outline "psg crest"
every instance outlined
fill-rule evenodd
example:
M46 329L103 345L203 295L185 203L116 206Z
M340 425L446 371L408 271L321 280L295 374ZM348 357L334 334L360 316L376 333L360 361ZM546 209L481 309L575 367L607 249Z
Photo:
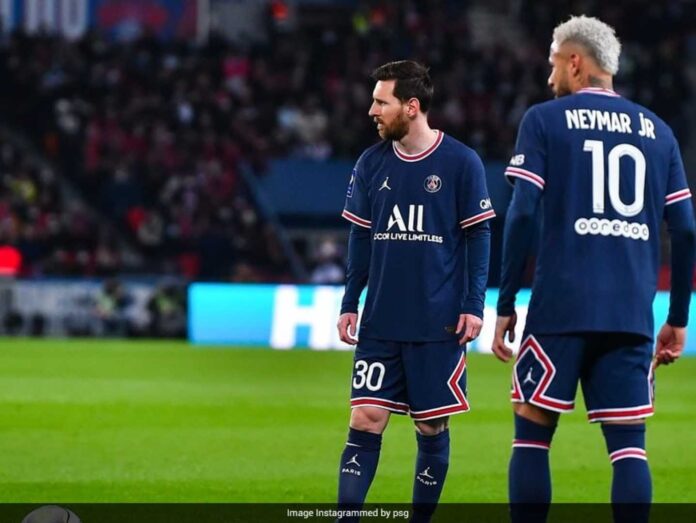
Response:
M425 179L424 186L425 190L430 193L434 193L440 190L442 185L441 179L436 175L430 175Z

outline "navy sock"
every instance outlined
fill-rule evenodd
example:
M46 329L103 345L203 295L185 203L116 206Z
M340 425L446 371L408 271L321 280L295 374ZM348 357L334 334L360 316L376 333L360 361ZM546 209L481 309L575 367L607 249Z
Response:
M512 523L518 523L545 522L551 500L551 481L549 463L549 451L555 428L542 425L515 414L515 436L509 470L509 497Z
M338 502L339 510L360 510L363 504L377 468L382 440L382 435L371 433L350 428L346 446L342 454L339 469ZM341 522L358 521L358 518L342 518Z
M616 523L631 522L647 522L652 495L652 482L645 449L645 424L635 425L615 425L603 424L602 428L613 469L611 500L613 505L614 519Z
M425 523L430 521L440 497L448 469L450 445L449 430L447 429L437 435L429 436L416 433L418 447L413 492L413 516L411 520L414 523Z

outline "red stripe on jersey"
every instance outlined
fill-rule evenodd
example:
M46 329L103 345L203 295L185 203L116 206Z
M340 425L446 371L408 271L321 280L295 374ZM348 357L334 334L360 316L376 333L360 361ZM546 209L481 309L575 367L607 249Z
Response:
M513 173L506 171L505 174L508 177L513 177L522 179L527 181L533 184L543 191L544 187L544 186L534 179L525 175L514 173Z
M414 155L411 155L404 153L397 148L396 142L392 142L394 153L402 160L411 162L418 161L428 156L435 151L442 141L444 137L444 133L438 130L436 130L437 136L433 144L423 151Z
M665 197L665 204L668 205L691 197L691 191L687 188L682 190L669 194Z
M371 228L371 221L361 218L353 214L346 210L342 211L342 216L349 221L363 227L367 228Z
M505 175L519 177L530 181L536 185L543 189L545 185L545 180L539 175L527 170L515 167L509 166L505 169Z
M496 216L495 211L493 210L489 210L479 214L466 219L461 221L460 224L461 228L465 228L475 224L492 218Z
M607 96L616 97L620 97L620 95L614 91L610 89L594 87L587 87L579 90L577 93L596 94Z

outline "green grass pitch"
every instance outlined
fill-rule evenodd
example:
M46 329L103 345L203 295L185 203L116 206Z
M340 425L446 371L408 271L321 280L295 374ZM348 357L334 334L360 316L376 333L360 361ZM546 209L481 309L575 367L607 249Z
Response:
M283 351L194 348L183 342L0 339L0 502L332 502L335 497L338 459L346 437L351 354L338 352ZM487 355L469 356L469 396L472 412L452 418L452 457L443 502L505 502L506 472L512 433L508 390L510 367ZM676 365L658 370L657 415L649 421L648 452L653 473L656 502L696 502L696 457L693 434L696 420L696 359L684 358ZM608 498L610 469L599 427L587 424L582 408L563 417L551 454L555 501L603 502ZM403 416L394 416L385 436L379 470L368 500L375 502L409 502L415 449L412 423Z

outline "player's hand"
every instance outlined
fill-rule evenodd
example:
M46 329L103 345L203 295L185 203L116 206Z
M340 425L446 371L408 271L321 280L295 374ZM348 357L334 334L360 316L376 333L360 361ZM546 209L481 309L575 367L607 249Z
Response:
M456 330L456 334L459 335L459 344L463 345L477 338L481 330L483 322L481 318L471 314L460 314Z
M515 312L510 316L498 316L496 320L495 332L492 347L492 351L498 359L504 362L508 362L513 357L513 350L505 345L505 335L507 334L509 342L514 342L515 338L515 328L517 321L517 316Z
M351 345L356 345L358 341L356 336L357 334L357 329L358 317L357 313L342 313L339 318L337 324L340 340Z
M668 324L664 324L660 330L657 337L655 355L656 366L663 364L667 365L677 360L681 355L684 349L686 341L686 327L674 327Z

